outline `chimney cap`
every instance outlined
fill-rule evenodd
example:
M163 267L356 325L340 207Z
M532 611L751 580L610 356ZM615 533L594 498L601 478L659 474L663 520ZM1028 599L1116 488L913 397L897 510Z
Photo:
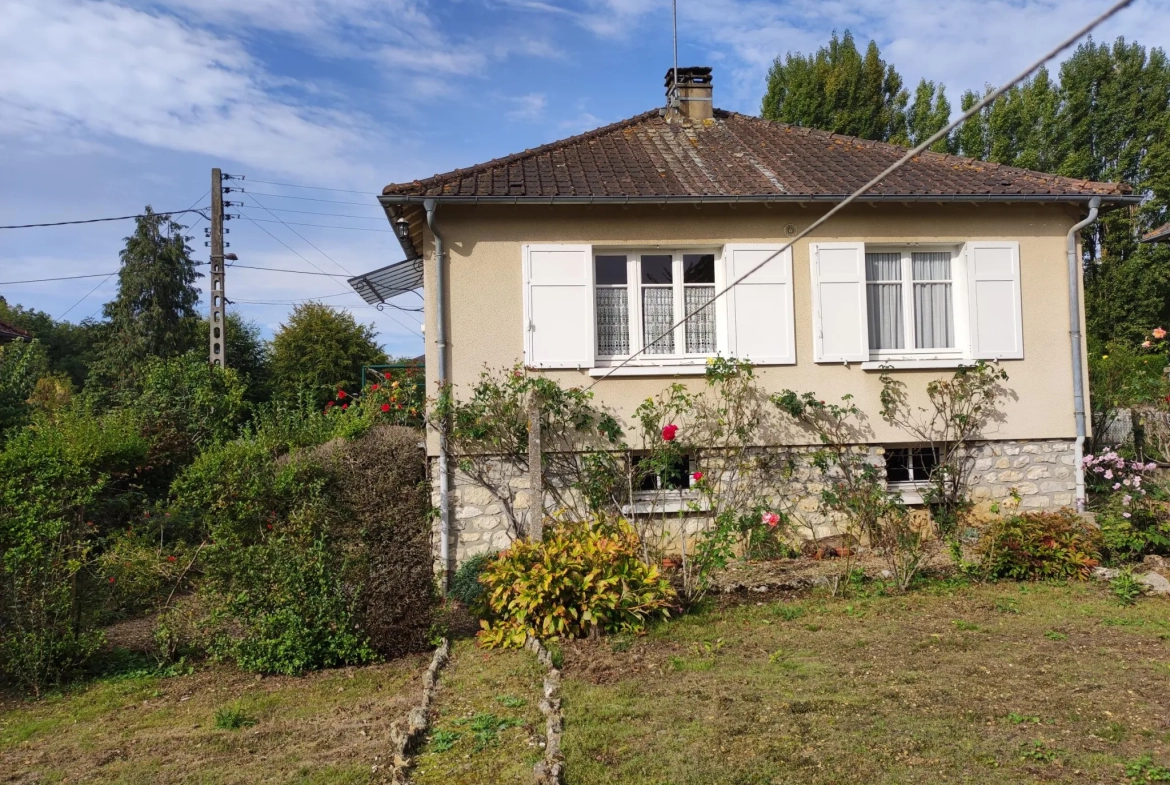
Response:
M712 82L712 67L696 66L694 67L679 67L678 72L678 85L710 86ZM674 85L673 68L669 68L666 73L664 81L664 86L669 89Z

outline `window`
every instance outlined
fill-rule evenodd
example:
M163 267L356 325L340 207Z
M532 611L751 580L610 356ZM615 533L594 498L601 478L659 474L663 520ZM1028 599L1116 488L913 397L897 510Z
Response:
M648 357L705 357L718 351L716 309L711 303L715 295L716 253L648 251L620 253L599 253L594 256L595 314L598 358L621 358L642 349ZM682 326L674 327L684 314L690 318Z
M637 482L636 493L641 495L650 494L660 491L680 491L687 490L691 485L690 457L685 455L675 457L668 465L661 467L659 471L655 472L650 468L642 465L648 458L643 454L634 454L632 458L635 482Z
M954 255L952 251L883 250L871 251L867 249L865 256L866 292L869 346L872 353L901 352L920 350L956 350L955 319L955 296L953 283Z
M885 453L886 479L888 484L925 484L928 480L938 461L937 451L930 447L910 447L908 448L886 448Z

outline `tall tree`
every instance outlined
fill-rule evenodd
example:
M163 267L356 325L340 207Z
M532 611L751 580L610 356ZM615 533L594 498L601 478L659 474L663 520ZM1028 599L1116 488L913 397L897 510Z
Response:
M255 321L245 319L235 312L229 311L225 316L225 333L224 346L228 367L235 371L246 386L247 390L245 397L249 402L256 403L269 399L271 392L268 346L261 336L259 327ZM209 321L205 318L200 321L199 334L204 336L208 334Z
M109 323L93 373L99 384L120 388L132 385L149 357L168 358L182 354L198 345L196 306L200 298L194 283L201 276L197 271L182 227L166 216L155 214L148 205L138 220L135 233L126 239L121 255L118 295L103 307L103 314Z
M274 335L271 350L271 372L275 398L294 399L302 394L310 394L316 402L323 404L337 389L355 390L361 385L360 374L363 365L387 363L387 355L375 341L375 332L372 325L359 325L349 312L339 311L317 302L307 302L295 307L287 322Z
M894 68L883 60L876 42L870 41L864 56L858 51L850 31L840 38L834 32L827 46L808 56L789 52L782 60L778 56L770 69L761 111L764 118L881 141L906 141L906 109L908 98L901 77Z
M1042 68L1035 76L1013 87L989 106L963 124L954 135L953 147L960 154L1007 165L1052 172L1059 168L1065 146L1059 87L1053 83L1047 70ZM961 107L965 112L993 88L987 87L982 95L968 89L961 98Z
M946 96L944 85L922 79L916 89L914 101L907 115L907 133L904 142L911 146L916 146L946 126L950 118L951 106ZM931 149L937 152L952 152L950 138L944 137L932 145ZM897 138L891 141L904 141Z
M1170 314L1170 247L1139 244L1140 235L1170 219L1170 65L1163 49L1149 50L1120 38L1111 45L1086 42L1061 66L1065 151L1058 173L1074 177L1131 183L1136 192L1147 197L1139 208L1113 211L1084 233L1087 319L1090 336L1100 342L1116 338L1136 340L1153 327L1166 324Z

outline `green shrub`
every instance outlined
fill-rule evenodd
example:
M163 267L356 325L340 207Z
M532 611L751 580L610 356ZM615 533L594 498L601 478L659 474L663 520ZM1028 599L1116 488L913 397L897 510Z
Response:
M257 720L248 716L243 710L235 707L222 707L216 711L214 720L215 728L222 730L237 730L257 724Z
M94 629L109 596L110 580L94 569L94 555L104 532L125 526L128 509L135 504L137 480L147 450L131 414L120 411L98 416L75 406L52 421L38 421L31 426L14 432L0 454L0 673L35 694L65 677L96 651L102 637Z
M986 530L979 544L983 570L988 577L1027 580L1054 578L1086 578L1100 562L1102 546L1101 533L1074 512L1067 509L1055 512L1032 512L1013 515L993 522Z
M519 647L529 635L540 638L580 637L595 628L607 634L642 630L649 619L668 616L676 601L675 592L655 566L649 566L639 560L640 544L635 533L626 522L593 521L560 523L548 532L542 542L517 541L487 565L480 578L486 590L481 603L487 619L481 622L480 643L485 647Z
M174 515L200 529L206 545L200 556L204 577L201 591L216 603L237 632L231 639L221 639L216 650L254 671L286 673L367 661L377 654L391 656L426 648L435 605L424 461L418 432L403 428L374 427L352 441L338 439L277 457L256 438L242 439L205 452L174 482Z
M450 597L470 607L484 594L484 587L479 579L487 564L496 558L496 553L483 553L472 556L460 566L452 578L448 593Z
M1134 605L1144 592L1144 585L1137 579L1132 570L1127 568L1120 570L1118 574L1111 582L1111 591L1120 604L1127 606Z

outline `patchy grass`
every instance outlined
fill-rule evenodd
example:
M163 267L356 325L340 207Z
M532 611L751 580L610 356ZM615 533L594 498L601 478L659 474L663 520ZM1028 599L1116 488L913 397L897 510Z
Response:
M715 609L659 626L620 653L606 643L582 641L564 646L567 777L570 785L697 785L701 783L862 783L1147 782L1170 766L1170 682L1168 678L1170 603L1153 598L1124 609L1097 585L1004 584L966 587L935 586L907 595L774 603Z
M425 655L367 667L332 670L301 678L281 677L259 678L229 666L212 666L189 675L163 679L142 671L100 680L34 703L0 699L0 781L7 783L82 782L87 783L249 785L256 783L366 783L380 779L373 767L381 767L389 745L389 723L418 700Z
M543 672L533 655L525 651L486 651L477 649L473 640L461 640L453 645L451 659L440 676L428 740L418 754L411 778L415 785L466 785L531 782L533 767L543 754L544 717L538 707L543 685Z

